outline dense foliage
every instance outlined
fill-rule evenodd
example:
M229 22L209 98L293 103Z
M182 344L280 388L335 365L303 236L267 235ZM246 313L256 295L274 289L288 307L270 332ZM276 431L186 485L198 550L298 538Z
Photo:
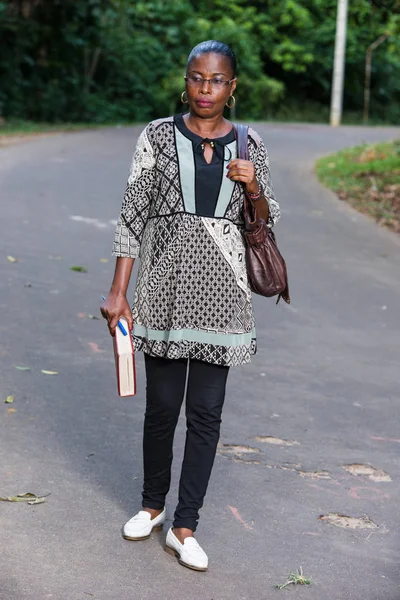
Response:
M237 117L253 118L286 117L320 118L328 115L332 72L337 0L106 0L0 0L0 115L40 121L144 121L179 110L186 56L194 44L205 39L220 39L232 45L238 56L240 69L240 81L237 93ZM384 32L391 31L388 40L375 51L373 61L371 114L374 119L396 122L400 117L400 32L398 0L352 0L350 3L344 107L349 112L362 114L365 54L367 47Z

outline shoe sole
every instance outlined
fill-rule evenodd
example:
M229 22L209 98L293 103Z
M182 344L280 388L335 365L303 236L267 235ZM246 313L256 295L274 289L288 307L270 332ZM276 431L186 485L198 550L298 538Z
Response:
M200 568L202 567L196 567L182 561L178 552L172 548L168 546L165 546L165 552L177 558L178 562L183 566L192 570L200 572L206 572L208 568L209 567Z
M148 535L140 537L131 537L124 534L123 533L123 538L129 541L140 541L145 540L150 538L152 533L155 531L160 531L163 529L163 525L159 525L153 527L151 532Z

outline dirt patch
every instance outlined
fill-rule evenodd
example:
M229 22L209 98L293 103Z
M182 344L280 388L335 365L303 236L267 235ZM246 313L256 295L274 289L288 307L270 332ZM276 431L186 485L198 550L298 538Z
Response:
M366 516L358 517L359 518L342 515L335 513L330 513L327 515L320 515L319 520L338 527L348 529L377 529L378 527L373 521Z
M359 464L351 464L349 465L342 465L342 468L352 475L357 476L363 476L374 482L390 482L393 480L389 474L382 470L377 469L369 465Z
M39 138L47 137L61 133L65 133L63 131L49 132L34 132L25 134L5 135L0 135L0 148L9 146L21 143L25 143Z
M222 444L218 446L219 451L228 454L248 454L261 453L260 449L251 447L250 446L230 444Z
M87 126L83 125L84 126L76 126L68 127L68 126L40 131L33 131L17 133L2 133L0 130L0 148L9 146L21 143L25 143L36 139L64 134L68 134L81 131L98 129L98 127Z
M272 445L289 446L299 445L299 442L286 440L272 436L255 436L254 440L261 443L267 443Z
M217 454L218 454L237 463L245 464L250 465L260 465L260 461L256 459L255 455L260 455L261 453L260 449L244 445L228 444L218 444L217 450Z
M285 463L281 465L278 465L276 468L297 473L304 478L317 479L332 480L331 474L327 471L306 471L302 470L300 464L295 464Z
M251 460L247 460L246 458L243 457L242 459L240 456L234 456L232 460L236 463L260 465L260 461L249 459Z
M20 136L15 135L17 136L0 136L0 148L3 147L27 141L31 138L28 136L18 135Z
M329 472L325 471L318 471L312 472L302 471L300 470L296 472L298 472L300 476L304 478L317 479L331 480L332 478Z

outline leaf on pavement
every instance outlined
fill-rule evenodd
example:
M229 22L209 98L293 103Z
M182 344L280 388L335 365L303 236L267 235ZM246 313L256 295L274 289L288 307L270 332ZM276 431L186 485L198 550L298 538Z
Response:
M29 501L28 500L28 505L32 505L41 504L45 502L47 502L46 501L45 497L38 497L33 500Z
M38 496L33 493L28 492L23 494L17 494L16 496L2 497L0 495L0 501L13 502L28 502L28 504L37 504L45 502L45 496Z
M72 266L71 265L70 270L77 272L87 273L88 272L86 268L82 266Z
M7 258L9 262L14 263L18 262L18 259L10 255L8 255Z
M41 372L46 375L58 375L59 373L60 372L47 370L42 369Z
M100 317L90 314L88 314L88 318L94 320L100 320Z
M22 371L29 371L31 370L30 367L15 365L14 365L17 370Z
M9 395L8 398L7 396L4 402L8 404L14 402L14 397L13 395Z
M109 259L105 258L101 258L100 261L102 263L108 263L109 261Z

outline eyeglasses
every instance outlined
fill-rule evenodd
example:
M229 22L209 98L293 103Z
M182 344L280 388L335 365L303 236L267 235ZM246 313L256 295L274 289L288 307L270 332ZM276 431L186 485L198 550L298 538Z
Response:
M225 80L218 78L205 79L199 76L184 76L186 83L191 87L202 88L205 82L209 83L212 89L221 89L230 84L236 79L234 78L230 80Z

